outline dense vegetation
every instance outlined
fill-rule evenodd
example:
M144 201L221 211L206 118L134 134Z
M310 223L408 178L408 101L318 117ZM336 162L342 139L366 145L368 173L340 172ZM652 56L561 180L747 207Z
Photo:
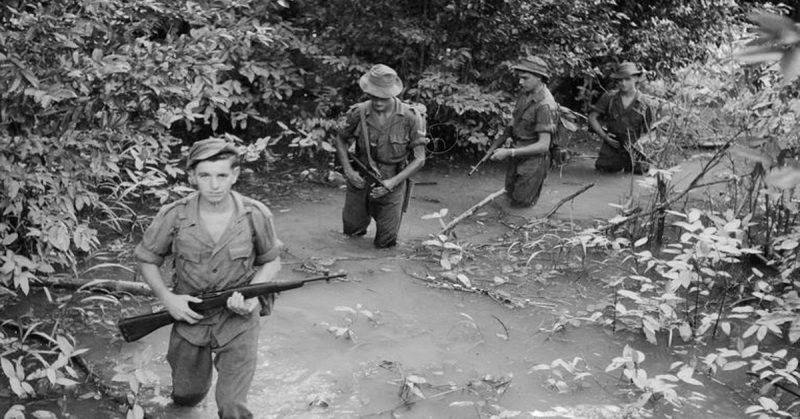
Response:
M561 102L580 112L605 87L608 64L625 60L638 61L649 69L647 89L661 99L662 124L645 147L662 169L650 178L662 198L641 215L612 220L607 228L586 232L572 244L615 249L638 261L640 271L610 283L637 306L636 310L614 303L619 319L631 318L654 344L659 332L677 330L684 339L702 339L712 327L740 337L736 353L724 352L703 360L709 369L750 366L733 358L752 359L762 377L773 384L797 384L796 359L788 353L760 352L744 342L755 335L759 343L770 331L795 343L800 337L795 257L800 239L793 188L798 182L796 171L785 168L798 146L798 32L789 19L763 14L753 20L766 30L760 44L741 56L746 61L780 60L783 77L770 67L742 67L727 60L745 36L746 15L755 5L778 14L799 13L763 2L726 0L615 1L437 0L376 1L356 0L72 0L54 1L14 0L0 5L0 203L0 284L27 295L30 285L58 271L69 270L99 245L98 230L128 234L143 222L131 205L164 202L181 192L179 152L184 145L207 136L230 136L248 147L250 160L263 159L270 148L281 148L300 161L329 168L333 149L329 140L342 112L361 97L355 81L372 63L382 62L396 68L408 87L404 97L427 104L434 152L480 150L504 127L515 83L507 64L524 54L535 53L553 63L553 88ZM722 144L713 164L732 154L745 159L748 172L726 174L727 194L708 208L681 211L686 234L674 243L663 243L664 219L683 195L669 187L670 166L681 149L700 142ZM2 357L4 372L18 396L36 396L29 380L45 378L63 384L65 366L73 348L66 339L53 339L61 349L59 359L31 377L25 352ZM616 367L623 365L642 391L675 400L665 383L642 380L633 351L628 351ZM766 267L739 278L724 276L726 266L756 252ZM751 413L775 415L798 413L792 400L766 397ZM727 292L733 289L756 303L729 313L722 312ZM693 310L663 304L668 293L696 303ZM640 286L646 272L657 272L655 285ZM663 244L677 256L667 259L659 251ZM747 323L738 332L733 319ZM638 250L649 241L650 251Z

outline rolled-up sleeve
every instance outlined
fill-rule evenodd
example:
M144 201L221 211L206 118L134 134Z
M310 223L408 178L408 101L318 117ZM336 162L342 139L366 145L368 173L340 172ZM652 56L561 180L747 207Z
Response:
M262 204L257 204L252 211L253 226L254 230L255 258L254 265L258 266L263 265L276 259L280 254L284 245L277 237L274 226L272 213L267 207Z
M532 130L537 133L541 133L543 132L553 134L556 129L555 121L553 119L553 113L548 105L544 104L541 104L536 107L535 120L535 124Z
M429 141L424 130L420 125L419 121L415 115L408 119L410 120L409 127L408 135L410 139L408 146L409 149L414 149L415 147L427 145Z
M173 207L165 207L161 209L145 232L141 242L136 247L134 251L134 255L138 262L159 265L163 263L165 257L170 254L175 232L174 226L176 221L177 215Z

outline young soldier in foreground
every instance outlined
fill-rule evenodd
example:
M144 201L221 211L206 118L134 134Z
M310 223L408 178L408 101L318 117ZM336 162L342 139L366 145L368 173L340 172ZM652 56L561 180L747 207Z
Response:
M247 396L257 365L256 359L259 330L259 315L269 314L272 298L256 298L245 300L238 292L229 298L226 306L197 313L189 307L189 302L200 302L189 293L214 291L237 286L270 281L280 269L280 253L282 244L276 237L271 213L265 205L231 190L239 175L239 156L233 144L214 138L196 142L190 149L187 159L189 180L198 190L186 197L161 208L135 251L142 276L165 307L176 320L171 333L167 356L172 372L172 398L176 405L193 406L201 402L211 387L212 365L217 371L216 401L220 419L253 418L246 406ZM175 257L174 289L170 290L162 279L159 269L166 255L173 253Z
M337 154L348 182L345 203L342 211L343 233L349 236L360 236L365 234L372 218L376 221L376 232L374 245L379 248L396 246L404 206L407 205L409 184L405 181L425 164L425 146L427 140L413 109L395 97L403 90L402 82L394 70L387 66L378 63L360 78L359 83L361 90L369 96L369 100L352 106L347 116L345 125L336 138ZM356 144L356 168L352 165L347 151L354 140ZM382 184L374 182L365 170L382 180ZM408 163L410 154L414 158Z
M513 119L502 135L495 140L490 149L494 150L491 160L508 160L505 182L505 189L513 207L529 207L536 203L540 195L550 164L550 156L549 151L551 143L555 138L558 119L558 106L546 85L550 77L549 67L540 57L530 56L511 67L516 71L519 78L521 93L513 112ZM509 138L513 141L510 148L497 148Z
M598 134L603 141L595 166L597 170L605 172L632 171L637 174L642 174L648 170L648 165L642 154L633 148L638 139L648 131L653 121L653 112L644 94L640 93L637 86L642 71L632 62L623 62L617 66L616 71L610 76L617 81L618 89L604 93L598 101L592 107L589 117L589 124L593 131Z

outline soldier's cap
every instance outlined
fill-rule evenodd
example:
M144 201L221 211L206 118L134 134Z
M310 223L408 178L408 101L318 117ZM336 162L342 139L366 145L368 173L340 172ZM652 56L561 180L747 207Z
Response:
M395 71L391 68L382 64L375 65L359 79L359 85L363 92L376 97L387 99L397 96L403 89L403 83Z
M550 70L548 64L541 58L537 56L527 56L512 66L512 70L522 71L532 73L541 76L546 80L550 80Z
M209 138L203 140L197 141L192 145L188 153L187 160L187 169L191 169L199 162L206 160L222 153L231 152L238 156L239 152L234 143L218 138Z
M615 72L610 75L611 78L617 79L621 79L629 77L641 75L643 72L635 63L631 62L622 62L616 66Z

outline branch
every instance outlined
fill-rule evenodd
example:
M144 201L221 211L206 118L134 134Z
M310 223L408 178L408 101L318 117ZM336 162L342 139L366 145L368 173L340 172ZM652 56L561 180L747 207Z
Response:
M491 194L478 203L467 210L455 218L442 228L439 234L445 234L459 223L465 219L470 216L478 209L487 204L497 197L505 193L505 188L503 188Z
M722 145L694 178L687 187L676 196L659 205L655 206L651 211L644 213L638 213L630 216L620 221L614 223L610 223L603 227L598 229L598 232L604 232L623 224L646 216L650 216L658 212L666 210L671 207L674 203L679 201L685 197L690 191L699 187L698 183L718 161L722 156L728 150L730 146L742 132L742 131L733 136Z
M152 296L152 293L148 285L142 282L108 279L96 279L88 281L76 280L72 280L55 277L49 278L41 278L35 283L30 284L33 286L47 287L80 291L86 291L94 289L100 289L112 292L123 292L137 295Z
M570 201L587 190L594 186L594 182L584 186L579 190L563 198L549 211L545 214L542 218L546 219L553 215L557 210L567 202Z

